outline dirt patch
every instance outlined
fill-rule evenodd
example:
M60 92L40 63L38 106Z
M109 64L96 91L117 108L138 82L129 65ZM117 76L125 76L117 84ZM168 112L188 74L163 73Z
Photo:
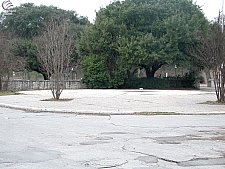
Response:
M67 98L63 99L57 99L59 100L53 98L49 99L45 99L40 101L50 101L63 102L68 102L74 100L72 99Z
M225 141L225 136L220 136L216 137L212 137L211 140L224 141Z
M136 112L132 115L181 115L179 113L171 112Z

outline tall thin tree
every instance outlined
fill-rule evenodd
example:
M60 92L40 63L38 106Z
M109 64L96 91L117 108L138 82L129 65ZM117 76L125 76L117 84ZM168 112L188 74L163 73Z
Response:
M218 22L211 23L209 27L209 32L208 36L202 36L202 39L201 39L199 44L195 45L194 45L188 49L191 55L199 59L200 63L204 66L209 69L213 72L213 76L215 88L215 90L218 102L225 102L224 92L225 76L225 45L224 47L225 41L225 35L223 31L223 28L220 23L220 18L222 17L219 17Z
M71 55L75 47L74 43L73 34L73 33L70 28L67 17L58 19L51 17L51 18L46 26L46 27L40 36L38 36L35 40L37 48L37 56L38 60L43 66L46 70L49 78L50 76L51 78L51 89L54 99L58 100L64 88L64 73L66 73L67 72L69 68L69 64L71 60Z

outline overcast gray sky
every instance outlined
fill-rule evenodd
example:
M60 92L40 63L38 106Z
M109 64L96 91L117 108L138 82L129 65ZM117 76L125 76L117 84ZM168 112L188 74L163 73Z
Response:
M35 4L38 5L42 4L47 6L52 5L58 7L62 9L71 10L75 10L79 15L88 17L90 21L93 21L95 17L95 11L98 11L101 6L104 7L108 4L114 0L10 0L14 6L18 6L22 3L25 3L30 2ZM199 5L202 6L203 11L207 17L207 18L211 20L215 17L218 16L218 12L222 9L222 1L224 0L192 0L195 2ZM1 2L6 1L4 0L0 0Z

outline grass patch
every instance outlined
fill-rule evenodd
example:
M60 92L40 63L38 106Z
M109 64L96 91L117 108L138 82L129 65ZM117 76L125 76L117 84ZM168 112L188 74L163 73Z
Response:
M134 115L180 115L178 113L172 112L135 112Z
M14 95L20 95L21 93L9 91L0 91L0 96Z
M224 101L222 104L222 102L214 101L207 101L203 103L200 104L204 104L215 105L225 105Z
M68 102L74 100L72 99L67 99L69 98L61 99L57 100L57 99L52 98L50 99L45 99L40 101L53 101L64 102Z

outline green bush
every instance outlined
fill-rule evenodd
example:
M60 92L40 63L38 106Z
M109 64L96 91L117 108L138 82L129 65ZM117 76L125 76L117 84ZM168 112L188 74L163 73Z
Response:
M160 89L181 88L194 88L196 79L196 76L194 72L191 72L184 75L186 76L180 77L156 78L139 78L128 80L125 82L124 78L124 74L123 71L115 70L109 73L109 69L106 64L106 58L102 56L96 55L91 55L86 57L85 57L82 63L82 68L84 75L83 82L88 88L97 89L121 88L126 89L137 89L141 88L148 89Z
M82 70L84 74L84 77L82 81L88 88L97 89L108 89L115 88L113 89L119 88L120 84L124 84L124 73L118 70L115 70L111 72L109 72L109 69L106 64L106 58L102 56L96 55L91 55L86 57L85 57L82 63Z
M151 79L145 78L139 78L130 80L125 83L121 88L132 89L137 89L141 88L148 89L167 89L186 88L195 88L196 76L194 72L191 72L186 74L182 77L177 77L159 78L149 78Z
M177 80L181 80L181 87L184 88L194 88L197 76L196 78L196 76L195 72L191 71L193 72L186 73L185 76L180 78L181 79L177 78L179 79Z
M84 75L84 79L83 77L82 81L88 88L92 88L96 89L101 88L109 88L109 80L110 80L106 65L104 57L102 57L95 55L86 56L82 63L82 68Z

